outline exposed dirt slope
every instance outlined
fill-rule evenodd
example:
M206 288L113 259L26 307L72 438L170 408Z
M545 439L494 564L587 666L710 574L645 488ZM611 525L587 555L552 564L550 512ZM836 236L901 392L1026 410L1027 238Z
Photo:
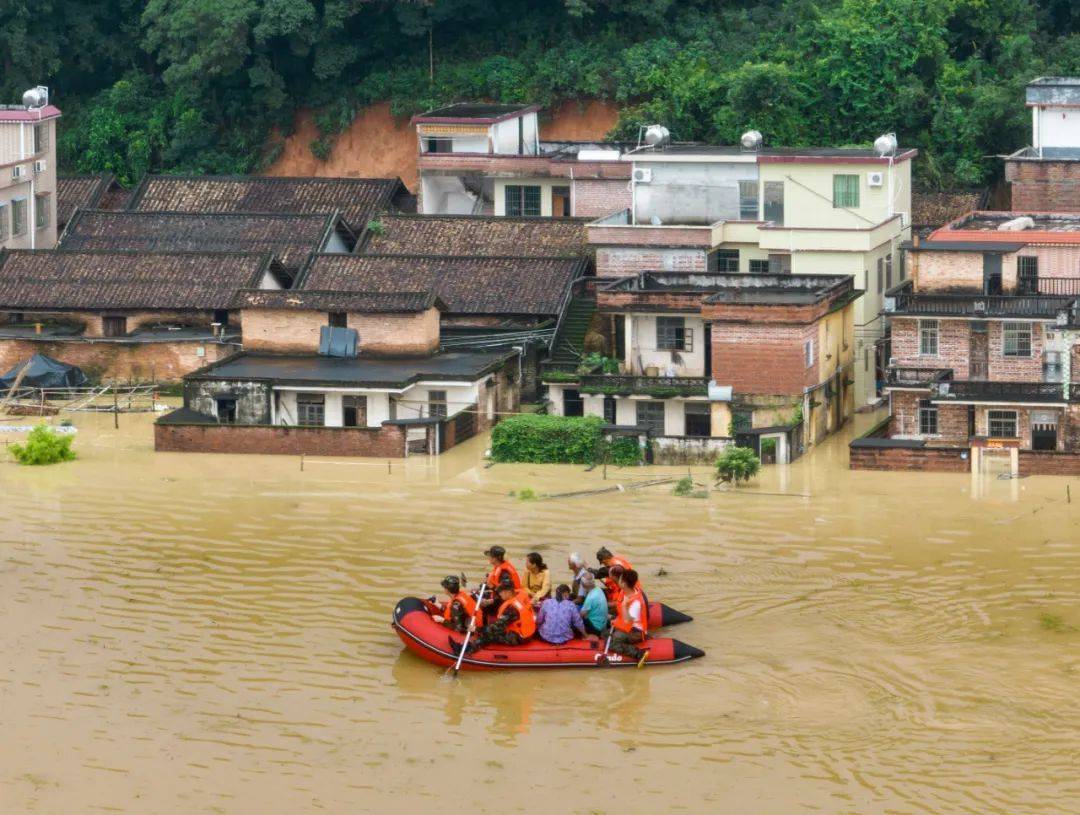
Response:
M310 145L319 135L311 113L304 110L297 115L295 132L286 139L281 155L265 172L269 176L399 177L414 193L416 188L416 138L407 118L396 118L390 114L389 103L380 103L363 109L347 130L336 137L330 157L325 161L320 161L310 152ZM601 138L614 126L618 116L618 109L609 103L592 100L585 102L566 102L541 120L541 138L550 139L583 140Z

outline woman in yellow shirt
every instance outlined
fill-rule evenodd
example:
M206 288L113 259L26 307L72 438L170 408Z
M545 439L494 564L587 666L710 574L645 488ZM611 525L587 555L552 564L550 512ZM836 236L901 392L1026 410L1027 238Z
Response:
M524 577L524 586L528 592L534 605L538 605L546 599L551 596L551 589L550 572L539 553L534 552L528 554L526 558L526 571Z

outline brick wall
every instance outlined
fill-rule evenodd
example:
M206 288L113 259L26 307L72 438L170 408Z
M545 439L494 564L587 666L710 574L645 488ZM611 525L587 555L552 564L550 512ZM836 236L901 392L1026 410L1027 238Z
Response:
M1006 160L1006 177L1011 189L1011 209L1019 211L1068 212L1080 211L1080 162L1070 161L1010 161Z
M748 323L714 323L712 327L712 376L718 383L733 386L735 393L780 394L802 394L805 387L817 384L819 380L819 356L815 350L814 364L808 368L805 364L804 343L810 339L817 339L818 330L816 322L806 325L764 325Z
M633 276L646 271L706 271L708 266L705 249L676 249L650 248L642 246L630 247L603 246L596 249L596 273L598 277L616 277Z
M154 426L155 450L159 452L182 452L292 455L337 456L361 456L387 458L400 458L404 456L406 428L387 424L380 428L338 428L218 425L174 425L158 423Z
M849 468L857 470L911 471L926 471L964 473L970 472L971 467L967 448L935 447L896 447L884 446L864 447L853 444L849 449Z
M358 330L360 337L360 352L366 355L425 356L437 350L439 339L439 311L433 308L417 314L368 314L348 313L347 326ZM318 351L321 328L329 323L327 312L289 309L244 309L241 314L245 349L297 353L314 353Z
M209 327L215 317L213 311L184 311L172 310L128 312L119 310L100 312L62 312L31 314L25 314L24 319L29 323L36 319L60 321L68 323L81 324L83 328L82 336L90 338L104 337L103 320L104 315L125 316L127 332L159 324L171 324ZM231 318L235 319L235 312L230 312Z
M94 379L133 382L172 382L180 380L185 374L231 355L240 349L235 345L196 342L161 342L149 343L112 341L92 343L75 340L69 341L43 342L22 340L0 340L0 372L4 372L36 353L41 353L65 363L77 366ZM204 355L199 356L200 347Z
M1080 453L1073 452L1021 450L1019 454L1019 471L1021 475L1051 475L1080 476Z
M624 225L589 225L588 230L589 243L600 246L695 248L704 251L712 247L712 229L707 226L652 226L648 224Z
M970 371L971 322L961 320L938 320L938 354L934 356L919 355L919 319L895 316L891 324L891 354L899 367L952 368L956 380L968 380ZM1042 380L1042 350L1044 343L1044 332L1042 323L1032 323L1032 357L1003 357L1003 320L989 320L988 325L987 347L988 379L994 381L1026 381L1037 382Z
M633 202L627 179L594 180L575 178L573 185L573 203L575 216L602 217L630 207Z
M913 278L918 291L939 291L964 288L981 290L983 285L983 257L981 252L938 252L920 251L909 253L907 257L910 269L909 276Z

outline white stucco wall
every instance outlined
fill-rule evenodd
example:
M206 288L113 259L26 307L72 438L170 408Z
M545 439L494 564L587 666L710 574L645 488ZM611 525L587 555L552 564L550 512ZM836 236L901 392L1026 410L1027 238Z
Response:
M759 169L755 163L742 162L722 163L700 163L647 161L634 164L636 169L651 169L651 181L634 185L634 208L638 221L648 223L651 217L657 216L665 223L712 223L719 220L738 220L740 216L739 180L757 181Z
M624 322L625 330L626 365L631 373L642 373L650 366L657 366L660 376L705 376L704 365L705 334L704 321L698 316L682 314L661 315L649 314L628 314ZM693 331L693 347L691 351L679 351L657 350L656 321L657 316L683 317L686 328ZM682 361L676 364L672 358L677 354Z
M1038 129L1038 137L1042 147L1080 147L1080 110L1074 108L1054 107L1043 107L1037 109L1039 118Z

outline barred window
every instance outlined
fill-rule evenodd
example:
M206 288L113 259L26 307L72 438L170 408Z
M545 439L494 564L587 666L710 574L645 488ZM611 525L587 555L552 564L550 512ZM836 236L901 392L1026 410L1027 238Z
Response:
M316 393L297 393L297 424L303 426L325 426L325 395Z
M42 194L35 197L35 228L42 229L49 225L50 217L50 198L49 194Z
M5 204L0 204L0 241L4 240L8 237L9 231L9 219L8 206Z
M990 410L988 413L988 424L989 436L993 438L1015 438L1018 434L1017 411L997 410Z
M1007 322L1002 325L1003 337L1003 356L1010 357L1032 357L1032 329L1030 323L1013 323Z
M1038 256L1020 256L1017 258L1018 270L1018 288L1020 294L1038 294Z
M23 235L27 232L27 199L19 199L11 201L12 217L12 236L17 237Z
M718 250L715 254L717 267L717 271L721 273L739 273L739 250Z
M755 274L768 274L770 269L769 260L765 259L751 259L749 262L749 272Z
M838 174L833 176L833 208L857 208L859 204L859 175Z
M636 417L637 425L646 427L652 436L663 436L665 432L665 402L658 400L636 401Z
M938 408L928 399L919 401L919 433L923 435L938 435Z
M505 216L518 216L537 217L541 215L541 187L533 185L506 185L505 190Z
M740 204L740 220L758 220L758 182L755 180L744 180L739 182Z
M685 327L685 319L681 317L656 317L657 350L672 350L693 352L693 331Z
M428 398L429 416L433 418L446 418L447 414L447 392L444 390L431 390L428 394Z
M939 324L937 320L919 320L919 354L925 356L936 356L939 352Z

